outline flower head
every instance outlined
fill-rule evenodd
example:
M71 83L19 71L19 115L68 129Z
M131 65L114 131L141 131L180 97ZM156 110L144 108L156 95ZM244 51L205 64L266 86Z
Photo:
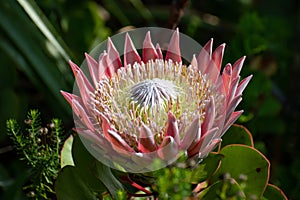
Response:
M125 38L123 62L111 39L107 39L107 50L100 54L97 61L87 53L86 59L90 80L77 65L70 61L70 65L74 73L79 91L79 95L61 92L71 106L77 119L75 121L78 133L85 141L86 146L94 156L110 166L118 166L127 171L134 172L143 172L153 170L174 162L178 157L180 151L190 158L204 158L221 141L221 137L237 118L241 115L242 111L234 111L242 98L242 93L252 76L250 76L240 81L240 73L245 57L240 58L232 65L228 63L220 74L225 44L221 45L212 53L213 40L212 39L203 47L198 56L194 55L188 65L183 64L179 40L180 36L178 29L172 35L165 53L158 43L155 48L151 40L151 33L147 32L143 44L141 58L127 32ZM162 165L158 166L154 164L157 159L161 161Z

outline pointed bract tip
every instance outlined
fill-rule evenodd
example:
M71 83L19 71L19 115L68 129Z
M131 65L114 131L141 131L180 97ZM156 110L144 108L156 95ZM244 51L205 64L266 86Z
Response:
M107 63L109 67L113 74L114 73L123 65L120 58L119 53L111 40L109 36L108 38L107 45Z
M154 47L152 43L151 38L150 31L148 31L143 42L143 49L147 48L151 48L152 49L153 48L154 50Z
M212 38L203 46L205 47L203 47L208 54L211 54L212 50L213 42L213 38Z
M150 41L151 41L151 35L150 31L147 31L145 38L145 40Z
M95 60L90 54L86 53L84 53L85 56L87 60L88 61L92 60L95 61Z
M72 94L69 93L62 90L60 90L60 92L63 96L69 103L70 105L72 101Z
M130 63L131 65L134 64L135 62L140 63L141 61L141 59L137 51L136 50L132 41L129 34L127 32L125 37L124 54L124 67L128 66Z
M132 41L130 36L128 32L126 32L125 39L125 48L127 46L127 48L131 47L129 46L128 45L132 44Z
M108 41L107 40L108 45L110 43L112 43L111 38L109 36L107 39Z
M191 64L194 69L198 69L198 63L196 57L195 53L194 55L193 53L193 57L191 61Z
M76 78L78 71L79 73L80 69L75 63L70 60L69 61L69 65L70 65L74 75Z
M143 42L143 50L142 52L143 62L146 63L150 60L152 59L154 60L158 58L159 57L157 51L152 43L150 33L150 31L148 31L145 38Z
M239 76L241 70L243 65L246 58L246 56L243 56L237 60L233 65L233 77Z
M228 64L226 64L223 70L223 74L224 73L230 76L232 73L232 66L229 62Z
M163 55L159 44L157 42L155 49L156 47L157 56L158 54L158 59L163 59Z
M173 34L170 40L168 48L166 55L166 60L168 61L170 58L174 62L180 63L182 61L181 59L181 55L179 41L179 31L180 30L176 29Z

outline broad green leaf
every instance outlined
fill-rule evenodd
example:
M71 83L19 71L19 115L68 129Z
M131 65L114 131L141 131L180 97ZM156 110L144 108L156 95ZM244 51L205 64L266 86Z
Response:
M230 128L224 135L222 138L221 148L222 147L223 147L230 144L244 144L253 147L253 139L251 134L247 128L241 125L234 125L230 127Z
M116 178L112 173L110 168L96 160L87 150L83 144L79 136L77 135L73 139L72 153L75 166L79 172L80 176L83 177L87 184L96 191L97 190L103 191L107 189L114 198L118 197L117 196L117 192L124 189L122 185Z
M76 135L73 140L72 151L72 155L75 166L79 172L80 176L84 177L85 180L88 185L95 190L103 190L104 186L103 185L92 172L93 166L96 160L95 159L86 149L78 135Z
M194 169L193 169L191 177L191 182L195 182L198 183L204 181L213 176L214 173L217 169L221 160L224 157L220 154L211 153L207 156L209 157L204 158L203 162L202 162Z
M225 199L238 200L246 199L241 187L234 179L230 178L230 179L218 181L213 184L201 192L200 191L200 196L199 196L201 200L221 200Z
M49 41L55 49L65 60L69 60L71 58L70 57L66 51L67 50L68 50L66 45L64 43L60 38L51 24L47 19L46 16L44 16L42 11L35 2L36 1L30 0L17 0L18 2L22 7L34 23Z
M73 141L73 137L72 135L68 137L66 141L65 141L61 151L61 155L60 160L61 168L62 168L67 165L74 166L74 163L72 155L72 147Z
M81 200L79 199L96 199L94 194L101 193L107 191L105 186L97 178L92 172L92 165L95 161L94 157L91 156L85 148L77 134L73 138L72 146L71 150L73 159L75 166L70 166L68 165L61 169L58 178L56 182L56 190L58 199L68 200L69 199ZM67 140L71 140L70 138Z
M247 198L255 197L260 198L263 194L268 182L269 178L270 163L260 152L253 148L245 145L236 144L234 145L229 145L221 149L220 153L225 157L221 161L220 167L216 173L213 178L213 182L220 180L225 175L229 176L237 181L241 185L243 185L243 190Z
M268 184L268 185L263 195L263 198L261 199L268 200L286 200L288 199L283 192L283 191L276 186L271 184Z
M118 193L119 191L123 191L124 189L123 185L119 182L112 173L111 169L107 166L101 163L96 161L93 168L93 171L95 175L106 187L112 196L113 197L116 199L118 197Z
M79 172L79 169L73 166L65 166L60 172L56 181L55 189L56 191L57 199L60 200L82 200L84 199L95 200L97 199L92 190L83 178Z

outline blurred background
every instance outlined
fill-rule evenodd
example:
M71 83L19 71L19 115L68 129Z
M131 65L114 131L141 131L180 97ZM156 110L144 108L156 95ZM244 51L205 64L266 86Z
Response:
M228 62L233 63L243 55L248 55L241 76L255 75L243 95L243 101L240 106L245 112L236 123L244 125L252 132L256 147L271 161L271 182L283 189L289 199L300 199L300 146L300 86L299 82L300 70L300 1L295 0L183 0L41 0L0 0L0 140L0 198L10 196L10 199L27 199L26 194L22 194L22 187L27 181L27 168L23 162L19 160L17 153L12 149L11 142L6 133L6 119L15 118L22 123L29 109L39 109L45 122L55 117L62 119L67 135L73 124L71 109L60 94L59 90L72 91L73 83L73 75L67 63L69 59L80 65L84 58L84 52L89 52L100 42L123 30L139 27L154 26L170 28L179 27L180 31L204 45L210 38L214 38L214 48L223 43L227 44L225 52L223 65Z

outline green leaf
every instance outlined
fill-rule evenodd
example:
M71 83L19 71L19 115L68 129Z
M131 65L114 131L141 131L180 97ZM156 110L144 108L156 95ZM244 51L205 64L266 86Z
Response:
M117 199L119 190L120 191L123 191L124 189L123 185L119 182L112 173L111 169L105 165L99 162L95 162L95 164L93 168L93 171L95 175L106 187L114 199Z
M203 162L194 169L193 169L191 177L191 182L195 182L198 183L204 181L213 176L213 175L217 169L223 157L221 154L210 153L203 161Z
M62 168L67 165L74 166L74 163L72 155L72 147L73 141L73 137L72 135L68 137L66 141L65 141L61 151L60 163L61 167Z
M111 194L114 198L116 198L118 189L119 190L123 190L123 187L121 183L115 178L110 169L110 168L104 165L98 161L89 153L78 135L74 137L74 138L72 150L73 158L76 167L77 167L80 172L81 176L85 177L85 178L87 182L90 186L91 187L95 189L99 189L99 182L101 186L102 190L106 188Z
M220 166L213 178L213 182L217 181L221 178L226 174L233 178L241 185L243 185L243 190L247 198L255 197L260 198L262 195L267 185L269 178L270 164L263 154L258 151L252 147L247 146L239 144L229 145L221 149L220 154L222 154L224 157L221 162Z
M70 166L68 165L62 168L59 174L58 178L56 182L56 192L59 199L73 199L77 200L84 199L96 199L94 194L98 193L102 193L107 191L106 187L94 175L92 170L95 162L95 158L89 154L85 147L82 143L79 136L75 135L73 138L72 146L71 150L73 159L75 166ZM72 140L69 137L68 140Z
M276 186L271 184L268 184L268 185L264 193L263 198L263 199L272 200L286 200L288 199L283 192L283 191Z
M9 57L19 69L23 71L26 75L45 96L52 96L52 98L46 98L53 105L56 105L52 108L57 111L65 111L65 114L69 114L69 110L66 103L59 92L63 88L69 88L73 82L73 78L71 76L70 70L66 64L66 60L62 56L58 56L53 53L53 40L52 44L43 34L34 22L28 16L22 7L15 1L5 1L1 7L0 5L0 29L2 30L0 36L1 42L0 47L4 54ZM20 31L20 27L22 27L22 31Z
M253 147L254 145L252 136L248 129L241 125L234 125L230 127L230 128L224 135L222 138L221 148L222 147L223 147L230 144L242 144Z
M71 58L70 57L66 51L68 49L64 42L61 39L57 33L54 28L43 13L42 11L35 2L36 1L30 0L17 0L18 2L34 23L49 41L55 49L65 60L69 60Z
M231 179L218 181L213 184L204 190L200 193L200 198L198 199L207 200L212 200L216 199L225 200L230 199L234 200L245 199L245 195L243 192L241 187L234 179L230 178Z
M93 191L86 182L81 175L81 173L79 173L79 169L73 166L65 166L60 172L57 179L55 187L56 189L57 199L60 200L77 200L88 199L95 200L97 199L93 193Z
M93 193L109 191L113 198L118 198L118 191L124 190L123 186L112 173L110 168L103 164L99 162L91 155L89 153L81 141L79 136L75 135L74 137L70 137L65 144L71 143L71 140L73 140L71 149L75 166L66 166L62 169L57 181L56 186L56 192L58 193L58 197L62 199L70 199L74 198L79 199L89 199L88 197L82 196L82 194L77 197L77 195L73 196L70 192L74 190L87 192L86 196L87 195L91 197ZM66 185L72 185L75 178L76 180L74 186L63 186ZM66 154L69 150L64 150ZM67 194L63 194L65 189Z
M97 178L93 173L92 170L95 162L95 158L87 151L80 138L77 134L73 140L72 151L72 155L75 166L77 168L78 172L83 179L85 180L89 187L96 191L96 190L100 190L101 191L106 190L102 183Z

